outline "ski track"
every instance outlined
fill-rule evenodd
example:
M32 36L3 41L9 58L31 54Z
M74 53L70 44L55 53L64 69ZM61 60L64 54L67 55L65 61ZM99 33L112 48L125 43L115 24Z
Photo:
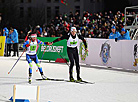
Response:
M82 79L91 82L95 82L95 84L81 84L69 82L59 81L50 81L48 80L36 81L36 79L40 79L41 77L38 71L37 73L36 71L37 68L34 62L33 65L33 69L32 84L28 84L28 64L25 60L25 54L24 54L20 61L17 64L11 72L9 75L8 72L12 67L18 58L17 57L11 58L13 57L0 57L0 69L1 67L0 76L0 102L9 102L9 98L13 95L13 85L23 85L36 86L40 86L40 102L138 102L138 74L136 73L132 73L116 71L103 69L89 68L85 67L81 67L81 75ZM50 63L47 61L42 61L41 65L46 76L53 79L61 79L68 80L68 72L69 68L66 64ZM76 70L74 66L74 70L73 74L75 79L76 79ZM37 102L32 100L31 100L31 102Z

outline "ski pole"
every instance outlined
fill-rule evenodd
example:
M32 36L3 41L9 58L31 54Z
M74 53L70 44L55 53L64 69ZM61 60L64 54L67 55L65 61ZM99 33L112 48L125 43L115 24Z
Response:
M10 73L13 69L14 67L22 56L26 50L26 48L21 55L13 66L8 73L9 75Z
M46 45L46 49L45 47L41 60L40 61L40 64L42 60L47 47ZM35 71L38 72L38 69Z
M66 60L65 60L57 50L58 49L55 49L56 51L59 55L69 67L70 67ZM53 46L53 45L52 44L52 46Z
M46 45L46 49L45 47L41 60L40 61L40 64L42 60L47 47Z

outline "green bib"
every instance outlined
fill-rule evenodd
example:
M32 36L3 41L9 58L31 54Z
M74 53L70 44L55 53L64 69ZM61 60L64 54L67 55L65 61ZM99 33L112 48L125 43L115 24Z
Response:
M77 40L76 42L74 41L69 43L72 45L77 44Z
M30 51L35 51L37 46L36 45L32 45L31 47L30 45Z

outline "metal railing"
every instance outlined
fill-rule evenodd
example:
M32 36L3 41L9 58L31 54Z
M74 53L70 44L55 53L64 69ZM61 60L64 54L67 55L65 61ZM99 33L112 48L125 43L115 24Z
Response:
M135 40L137 38L138 30L137 31L138 27L138 14L134 14L134 16L133 14L129 14L129 12L127 15L127 10L131 10L129 9L134 10L138 10L138 6L132 6L130 7L126 7L125 10L125 19L124 26L125 24L124 28L126 29L130 29L129 30L130 33L131 31L130 36L132 39L133 40ZM134 19L131 25L127 25L127 18L132 18L133 17Z

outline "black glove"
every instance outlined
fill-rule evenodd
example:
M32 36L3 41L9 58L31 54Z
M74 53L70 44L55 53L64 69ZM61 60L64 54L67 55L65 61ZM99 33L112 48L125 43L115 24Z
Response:
M117 42L117 38L115 38L115 42Z

